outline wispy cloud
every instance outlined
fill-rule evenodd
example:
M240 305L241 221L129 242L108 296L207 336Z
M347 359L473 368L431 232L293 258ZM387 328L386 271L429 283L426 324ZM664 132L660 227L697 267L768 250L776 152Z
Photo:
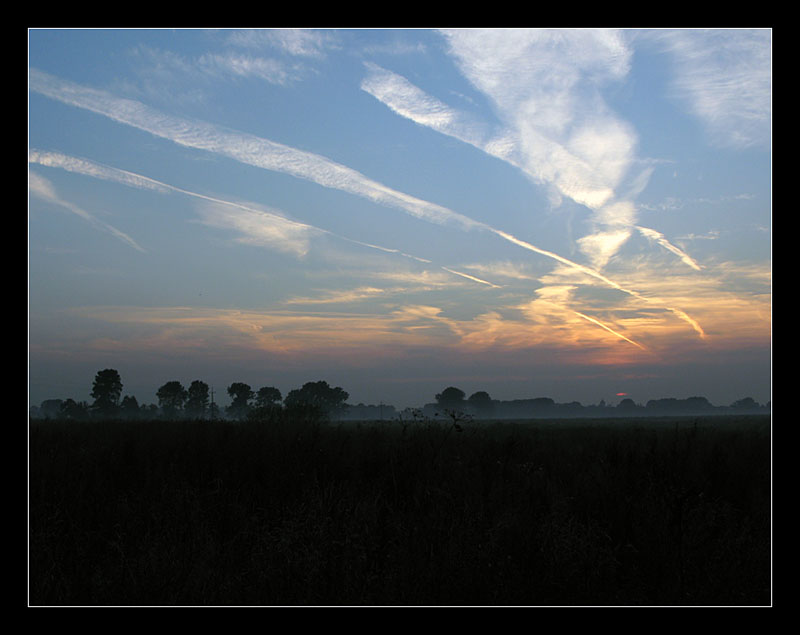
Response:
M151 190L161 193L178 193L201 200L204 204L198 210L202 222L208 226L235 231L240 234L239 240L244 243L268 247L301 256L308 252L310 235L325 233L318 228L289 219L274 210L260 208L252 203L245 204L219 199L180 188L134 173L84 159L53 152L30 150L29 162L118 183L134 188Z
M629 69L631 53L619 32L603 30L489 29L443 30L451 54L466 78L491 101L499 119L514 142L513 160L537 182L551 185L560 196L565 196L592 209L599 209L612 199L623 178L631 167L637 139L631 127L613 114L602 99L599 88L606 83L624 77Z
M28 80L31 89L53 99L106 116L117 122L135 127L183 146L218 154L249 165L290 175L365 198L383 206L397 209L428 222L454 225L464 230L482 230L493 234L512 244L570 267L606 285L637 297L642 297L638 292L624 287L592 268L572 261L551 251L540 248L507 232L477 221L444 207L395 190L371 179L357 171L318 155L259 137L229 130L204 122L192 121L168 115L135 101L117 97L106 92L59 79L32 68ZM695 322L686 320L702 334Z
M207 201L197 209L202 223L210 227L233 231L238 235L237 241L243 244L268 248L293 254L299 257L305 256L310 248L310 237L324 233L315 227L289 220L272 211L257 209L254 204L243 205L226 201Z
M614 115L602 99L600 88L608 82L623 79L629 70L632 52L621 32L605 30L468 30L443 30L451 52L463 74L493 102L501 127L490 137L487 126L429 96L402 77L371 64L361 87L404 117L475 146L524 170L534 181L552 186L559 196L565 196L593 210L594 231L576 241L592 266L584 266L494 228L493 232L514 244L548 257L606 285L642 299L646 297L600 273L636 229L696 270L700 266L659 232L636 226L636 206L631 199L646 186L652 167L630 174L636 163L636 136L631 126ZM691 326L702 338L706 335L699 323L679 308L668 309Z
M606 82L623 78L629 69L631 52L620 32L601 30L500 30L449 30L443 32L464 75L494 103L500 122L490 133L489 125L432 97L401 76L370 63L367 74L360 87L400 115L469 144L520 168L537 182L552 186L559 196L565 196L592 209L597 229L577 242L596 270L602 268L626 241L636 221L636 207L631 200L646 184L653 169L647 168L633 175L622 192L623 179L635 164L636 136L631 127L612 114L601 99L599 89ZM657 242L694 267L696 263L660 234Z
M199 70L207 74L212 74L225 77L249 77L261 79L271 83L280 84L285 84L290 77L286 67L279 60L225 52L227 53L208 53L200 57L197 62Z
M347 192L373 201L381 205L401 210L415 217L437 224L453 224L465 230L483 229L540 254L566 263L570 261L545 250L541 250L530 244L517 241L510 235L444 207L395 190L373 180L357 171L316 154L296 149L267 139L229 130L203 122L192 121L171 116L132 100L116 97L106 92L82 86L56 78L35 69L30 70L30 88L56 100L106 116L117 122L135 127L180 145L221 155L249 165L287 174L327 187Z
M114 182L141 189L148 189L164 193L177 190L177 189L152 179L131 172L97 163L86 159L66 155L62 153L30 149L28 155L28 162L48 167L52 167L91 177Z
M294 57L317 58L324 57L327 50L338 46L338 40L334 32L327 30L322 31L316 30L286 28L284 29L252 29L236 30L231 33L227 39L229 43L241 47L255 49L272 48Z
M482 224L444 207L394 190L365 176L359 172L321 156L256 136L229 130L203 122L192 121L168 115L135 101L114 96L106 92L82 86L56 78L35 69L30 69L30 88L53 99L106 116L117 122L135 127L183 146L214 153L253 166L287 174L316 183L322 186L340 190L366 198L379 204L398 209L422 219L439 224L455 224L464 229L480 228Z
M59 195L51 182L40 175L33 173L29 173L28 183L30 195L46 202L66 209L89 223L95 228L110 234L140 252L147 251L126 233L103 221L76 205L64 199Z
M503 261L501 262L471 263L463 265L467 269L473 270L496 277L510 278L511 279L533 281L539 279L525 267L517 263L509 261Z
M236 232L240 243L273 249L303 257L309 252L311 239L315 236L328 235L352 244L426 264L433 264L431 260L419 257L399 250L361 241L315 226L289 219L280 211L250 202L235 202L193 192L138 174L88 160L59 153L32 149L29 153L29 162L52 168L58 168L86 176L122 184L130 187L155 191L163 194L176 193L199 199L202 203L197 209L201 222L210 227ZM55 201L57 196L44 178L35 174L32 187L40 196ZM477 277L439 265L441 270L453 275L496 288L495 284ZM74 212L89 220L90 216L85 212L76 208Z
M488 127L484 123L468 114L453 108L418 88L406 79L371 62L364 63L368 72L361 84L361 89L379 100L399 115L417 123L475 146L485 151L490 152L499 146L490 144ZM500 158L507 158L501 151Z
M352 303L367 299L371 299L377 296L383 296L388 293L386 289L365 286L347 290L328 291L320 296L314 297L294 297L289 299L284 302L286 304L300 304L304 305ZM392 292L397 292L397 290L392 290Z
M192 56L141 44L130 50L127 55L131 66L131 76L113 81L114 88L126 96L145 99L155 104L164 104L171 108L178 104L194 104L208 102L219 86L243 81L264 82L274 85L284 86L300 79L303 73L297 64L274 55L261 55L248 51L225 50L211 51Z
M661 30L646 32L644 36L659 43L674 57L674 74L672 87L675 96L686 104L690 112L699 118L709 131L712 141L721 146L740 148L755 146L768 147L771 141L772 34L770 29L724 29L718 30L686 29L682 30Z

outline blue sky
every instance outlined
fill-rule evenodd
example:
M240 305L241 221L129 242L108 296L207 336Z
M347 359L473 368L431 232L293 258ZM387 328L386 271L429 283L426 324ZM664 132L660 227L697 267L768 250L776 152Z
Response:
M109 366L120 371L126 393L148 404L165 381L206 380L225 404L225 387L236 381L288 390L321 378L350 392L350 402L421 406L448 385L502 399L548 396L560 401L615 402L623 392L641 404L652 398L702 396L719 406L749 395L761 403L771 400L771 30L428 30L123 30L29 30L29 402L68 397L88 400L94 373Z

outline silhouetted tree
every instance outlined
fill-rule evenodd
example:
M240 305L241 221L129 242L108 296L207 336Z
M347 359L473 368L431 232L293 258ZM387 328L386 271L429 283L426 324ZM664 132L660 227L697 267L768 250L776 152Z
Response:
M453 410L460 410L464 408L465 404L465 393L460 389L453 387L448 387L440 393L435 395L436 401L441 408Z
M735 409L756 409L761 407L753 398L749 397L745 397L736 401L731 404L731 407Z
M140 406L140 418L144 419L153 420L157 419L159 414L159 408L156 404L150 403L152 404L144 404Z
M271 387L262 387L255 394L255 402L253 407L247 411L246 418L253 421L273 421L280 416L283 410L280 403L282 397L280 392L277 388Z
M255 398L256 406L261 407L274 406L283 399L281 393L277 388L271 387L262 387L256 393Z
M345 409L345 402L350 395L340 387L332 387L325 381L318 381L305 383L302 388L291 390L284 401L287 409L300 409L305 408L317 409L323 416L335 417Z
M493 410L493 402L487 391L478 391L471 395L468 400L469 405L474 409L476 415L481 416L489 416Z
M207 412L209 401L209 387L205 382L198 380L194 380L190 385L188 389L186 402L184 408L187 417L198 419L204 418Z
M49 399L41 402L39 410L39 415L44 418L58 418L61 414L60 410L64 400L58 399Z
M135 419L139 417L140 409L138 402L135 396L130 396L126 395L122 400L120 406L120 413L123 418L128 419Z
M76 402L73 399L69 398L62 402L60 409L60 416L67 419L83 420L89 418L89 405L86 401Z
M250 408L250 400L253 398L254 394L249 385L239 382L234 382L227 389L228 395L232 398L232 402L227 409L227 414L234 419L241 419L245 418Z
M180 382L173 380L166 383L159 388L156 394L164 416L169 419L178 418L181 413L183 406L187 396L187 392Z
M113 416L117 414L121 394L123 385L118 371L111 369L106 369L97 372L93 384L91 395L94 400L92 410L101 416Z

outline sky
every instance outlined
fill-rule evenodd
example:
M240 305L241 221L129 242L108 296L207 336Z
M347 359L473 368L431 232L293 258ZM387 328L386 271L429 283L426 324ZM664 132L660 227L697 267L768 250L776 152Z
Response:
M31 29L28 33L28 403L66 397L90 401L91 383L99 369L118 369L125 394L155 404L157 388L169 381L206 381L222 405L231 382L277 387L284 395L308 381L324 380L349 392L349 402L420 407L449 385L501 399L544 397L590 404L701 396L720 406L748 396L763 404L771 400L771 166L772 30L626 29L321 29L317 30Z

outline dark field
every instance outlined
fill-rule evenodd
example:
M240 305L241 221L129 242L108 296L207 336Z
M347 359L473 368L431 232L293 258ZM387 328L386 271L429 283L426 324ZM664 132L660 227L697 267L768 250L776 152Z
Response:
M771 449L769 416L702 418L444 424L426 421L382 423L83 422L31 421L29 459L29 605L769 605L771 601Z

